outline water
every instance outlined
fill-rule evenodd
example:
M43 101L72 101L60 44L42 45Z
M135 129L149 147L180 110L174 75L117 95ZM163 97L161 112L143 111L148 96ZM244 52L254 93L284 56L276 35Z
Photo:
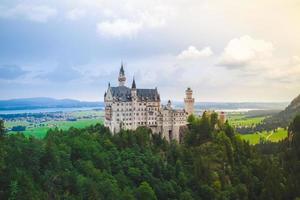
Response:
M33 113L43 113L60 112L69 112L78 111L93 110L98 109L103 110L103 107L82 107L76 108L72 107L74 108L46 108L36 109L14 110L0 110L0 114L16 114Z

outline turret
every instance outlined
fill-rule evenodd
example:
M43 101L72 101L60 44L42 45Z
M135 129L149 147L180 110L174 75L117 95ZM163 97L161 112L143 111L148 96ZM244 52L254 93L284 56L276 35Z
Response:
M110 83L108 83L108 88L104 95L104 101L107 102L107 101L111 101L113 97L112 96Z
M194 103L195 101L193 97L192 98L193 90L192 92L191 88L188 87L185 92L186 94L186 98L184 99L185 107L185 111L186 111L188 115L190 115L194 113Z
M121 66L118 79L119 83L119 86L124 86L126 81L125 72L124 73L123 63L121 63Z
M172 103L171 105L171 100L168 100L167 107L167 108L171 109Z
M135 100L137 99L137 91L136 86L135 79L133 76L133 80L131 90L131 95L134 101Z

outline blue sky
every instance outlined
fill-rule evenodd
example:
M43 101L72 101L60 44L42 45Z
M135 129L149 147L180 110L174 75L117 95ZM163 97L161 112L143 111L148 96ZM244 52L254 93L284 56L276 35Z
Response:
M117 84L117 76L121 61L125 63L125 72L127 76L127 84L130 85L134 74L138 87L158 87L163 99L182 100L186 86L192 87L197 101L288 101L300 93L300 24L300 2L295 0L279 1L264 0L260 1L206 0L141 1L135 0L54 0L50 1L26 0L1 0L0 5L0 85L1 99L47 96L57 98L71 98L95 101L103 100L103 94L109 81L114 85Z

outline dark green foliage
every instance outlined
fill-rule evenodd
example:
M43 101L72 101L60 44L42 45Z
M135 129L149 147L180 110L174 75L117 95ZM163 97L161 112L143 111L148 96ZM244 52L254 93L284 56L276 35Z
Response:
M13 126L11 130L17 132L25 131L26 130L26 126Z
M299 163L300 157L300 117L295 118L289 129L291 135L290 139L277 145L264 144L267 149L254 147L243 141L234 133L234 129L227 123L220 125L215 114L208 115L206 112L201 119L192 115L189 119L189 127L185 136L183 145L173 141L169 143L158 135L153 135L149 129L141 127L134 131L122 131L118 134L111 135L107 128L97 125L81 129L72 128L67 131L56 130L50 130L43 140L25 137L21 134L8 135L0 139L0 199L119 199L177 199L182 200L205 199L294 199L300 196L300 167Z
M153 190L150 185L146 182L142 182L140 186L136 189L136 198L140 200L155 200L157 199L155 194Z
M4 122L3 120L0 120L0 137L3 137L5 133L5 129Z

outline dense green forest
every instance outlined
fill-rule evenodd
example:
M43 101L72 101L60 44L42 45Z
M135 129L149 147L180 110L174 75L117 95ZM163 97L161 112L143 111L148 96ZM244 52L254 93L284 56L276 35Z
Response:
M234 130L228 123L222 124L218 121L218 115L214 113L210 116L204 115L200 118L190 116L189 125L181 145L174 141L169 143L158 135L153 135L149 129L141 127L134 131L122 131L118 134L112 136L108 129L99 124L82 129L72 128L66 131L50 130L45 138L41 140L19 134L8 135L4 134L4 125L0 122L0 199L127 199L178 199L182 200L199 199L295 199L300 197L300 116L296 117L289 127L290 138L277 144L269 143L251 146L236 135Z

